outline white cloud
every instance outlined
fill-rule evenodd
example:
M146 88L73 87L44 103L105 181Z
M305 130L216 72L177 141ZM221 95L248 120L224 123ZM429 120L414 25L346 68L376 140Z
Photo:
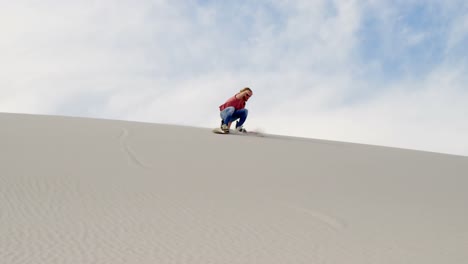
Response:
M463 121L468 114L466 103L468 99L468 92L465 88L466 78L463 70L454 71L454 69L442 67L437 69L423 80L405 80L389 87L381 94L371 100L352 105L343 105L330 109L325 106L333 103L333 92L328 94L315 91L301 100L285 104L271 116L265 120L256 120L265 127L270 127L282 134L373 144L465 155L468 148L468 141L464 140L466 134L468 130L468 123ZM317 101L322 101L326 102L319 109L306 107L308 102L314 105L321 105ZM309 101L309 98L315 98L316 101Z

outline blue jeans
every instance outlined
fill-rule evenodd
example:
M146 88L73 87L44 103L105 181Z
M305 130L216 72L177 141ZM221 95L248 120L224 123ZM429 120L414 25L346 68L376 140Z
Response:
M228 125L229 123L239 119L239 121L236 127L239 127L243 125L247 118L248 114L248 110L246 109L235 110L235 108L231 106L226 108L222 111L220 112L220 116L222 119L224 124Z

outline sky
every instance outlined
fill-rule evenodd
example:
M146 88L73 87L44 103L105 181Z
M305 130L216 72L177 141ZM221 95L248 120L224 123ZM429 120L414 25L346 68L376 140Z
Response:
M218 106L244 87L251 87L254 94L247 104L249 116L244 128L274 134L395 147L468 156L468 2L464 0L355 0L257 0L253 1L175 0L103 0L99 1L19 0L14 1L0 0L0 112L76 116L215 128L220 122Z

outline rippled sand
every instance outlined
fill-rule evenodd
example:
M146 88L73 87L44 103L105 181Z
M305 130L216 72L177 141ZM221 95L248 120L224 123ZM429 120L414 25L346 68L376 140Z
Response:
M202 264L217 263L308 263L425 263L464 263L468 258L468 157L336 142L265 135L261 137L212 134L211 129L80 118L10 114L0 114L0 264L41 263L198 263Z

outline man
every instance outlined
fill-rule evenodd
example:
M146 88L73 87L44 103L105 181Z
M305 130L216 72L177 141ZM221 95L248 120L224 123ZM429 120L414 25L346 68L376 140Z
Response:
M236 130L244 133L247 131L242 127L247 118L248 110L244 108L246 103L253 94L252 90L248 87L245 88L241 89L239 93L230 98L223 104L219 106L220 112L220 116L222 120L221 123L221 129L224 133L228 133L232 122L238 119L240 120L236 124Z

